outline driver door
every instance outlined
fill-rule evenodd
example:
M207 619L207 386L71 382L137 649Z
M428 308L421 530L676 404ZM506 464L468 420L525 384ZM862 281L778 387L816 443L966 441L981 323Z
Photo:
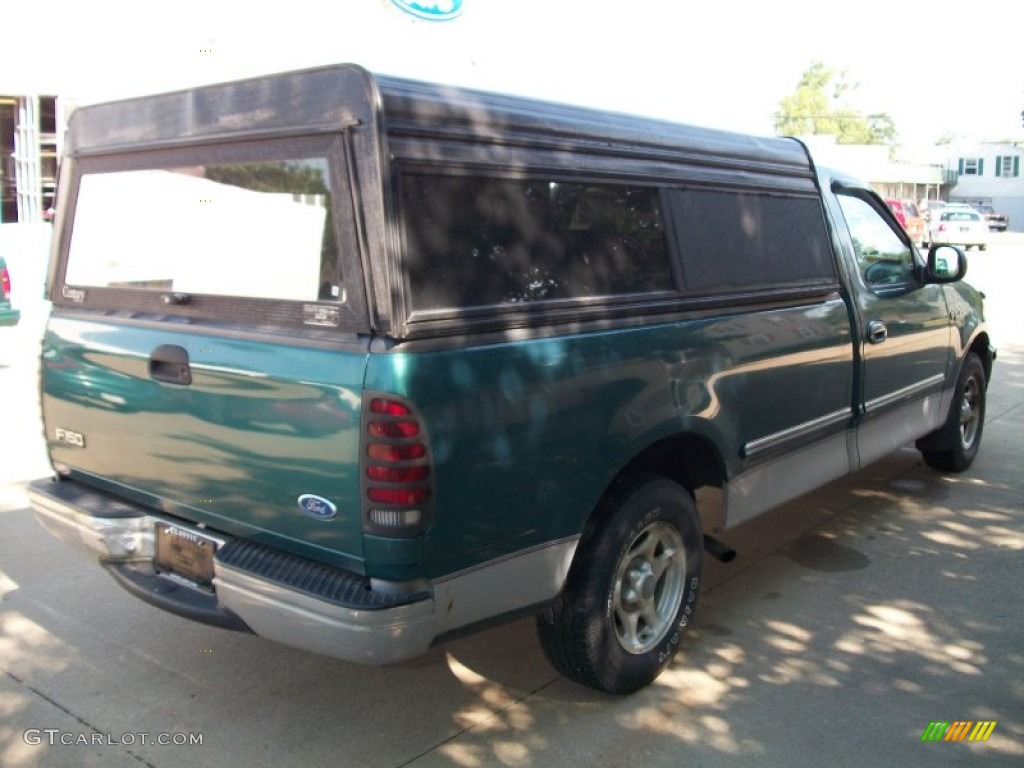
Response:
M842 217L846 221L849 237L843 244L852 265L857 289L853 292L858 331L859 377L855 388L859 418L857 444L861 466L938 427L943 421L942 392L950 359L951 324L943 290L940 285L922 284L920 257L902 229L872 190L844 185L834 189Z

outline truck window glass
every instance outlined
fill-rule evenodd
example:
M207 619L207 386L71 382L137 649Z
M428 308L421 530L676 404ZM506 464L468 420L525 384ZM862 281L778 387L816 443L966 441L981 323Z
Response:
M672 291L673 284L657 188L555 181L410 174L401 177L400 192L405 228L405 254L414 311L492 305L512 305L555 300Z
M820 203L815 199L763 194L687 188L671 190L670 198L683 269L684 288L688 295L704 295L754 289L794 287L833 283L837 280L832 252Z
M307 157L284 160L195 165L85 174L79 185L76 216L69 252L66 282L71 285L303 301L344 299L338 273L337 245L331 211L331 186L326 157Z
M911 249L867 200L851 194L838 194L838 200L850 231L860 271L867 285L873 288L904 285L913 281L914 269L914 258Z

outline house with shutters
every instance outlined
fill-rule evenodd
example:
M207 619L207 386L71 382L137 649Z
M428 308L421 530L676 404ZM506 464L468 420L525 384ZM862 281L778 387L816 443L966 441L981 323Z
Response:
M949 175L956 174L956 183L949 191L949 201L962 202L974 205L990 205L996 210L1009 216L1009 231L1024 232L1024 177L1022 173L1024 145L1017 143L986 143L950 145L947 166Z

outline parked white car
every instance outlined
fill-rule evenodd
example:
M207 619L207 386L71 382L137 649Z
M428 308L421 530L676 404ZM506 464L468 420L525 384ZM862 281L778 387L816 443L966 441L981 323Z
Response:
M928 223L928 237L932 245L945 245L962 246L967 249L974 246L983 252L988 246L988 223L983 216L972 208L946 207Z
M931 244L945 244L960 245L967 249L974 246L981 250L987 250L989 231L988 225L983 216L977 211L967 207L948 206L940 211L929 223L929 238Z

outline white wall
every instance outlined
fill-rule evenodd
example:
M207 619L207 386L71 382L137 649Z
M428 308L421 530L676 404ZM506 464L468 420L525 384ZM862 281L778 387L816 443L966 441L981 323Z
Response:
M1024 232L1024 150L1014 144L996 143L970 143L950 146L947 163L950 170L957 171L961 158L973 158L982 160L982 173L978 175L960 174L957 184L949 191L949 200L989 204L998 211L1010 216L1009 231ZM996 176L996 157L1017 156L1020 171L1017 177Z

